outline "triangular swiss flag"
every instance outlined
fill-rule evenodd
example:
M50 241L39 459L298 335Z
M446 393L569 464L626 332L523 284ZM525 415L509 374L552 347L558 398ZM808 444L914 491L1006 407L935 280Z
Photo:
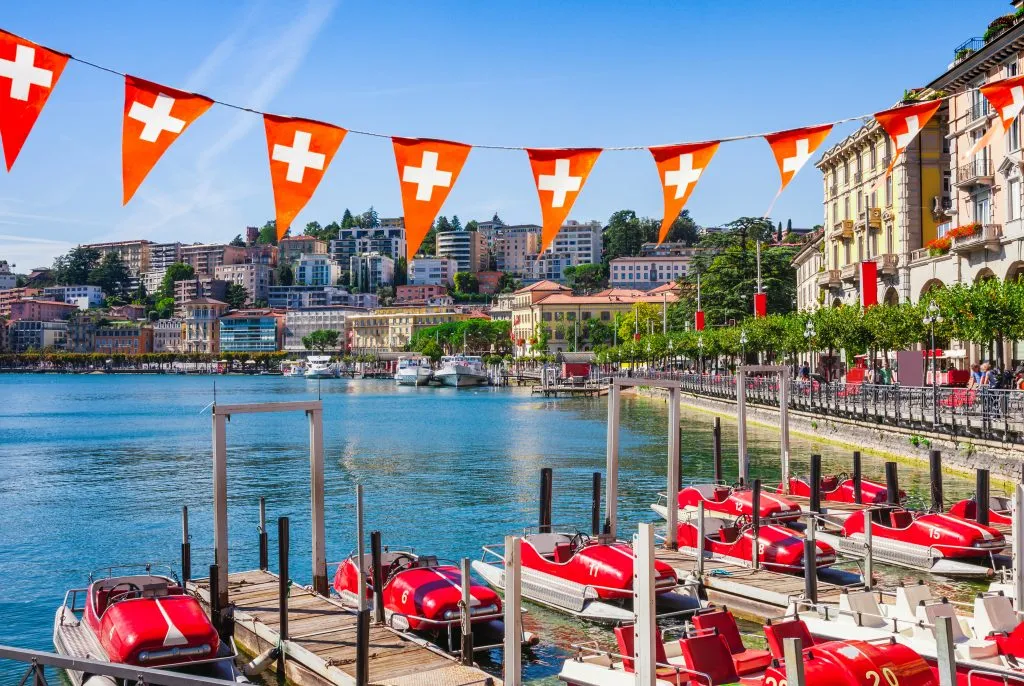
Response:
M265 114L264 118L275 203L278 240L284 236L295 217L311 198L347 133L346 129L318 121Z
M779 193L784 189L827 137L833 128L832 123L818 126L789 130L766 135L765 138L770 145L780 171L781 181Z
M718 149L719 141L653 147L649 148L655 160L663 189L664 203L664 215L659 234L658 243L664 242L673 224L687 202L701 175Z
M981 86L980 90L998 114L1001 122L1003 131L1007 131L1024 108L1024 74L994 82Z
M394 137L393 143L402 196L407 246L407 260L412 260L461 172L472 146L460 143L433 139L411 139Z
M212 106L213 101L207 97L170 88L126 75L122 143L123 202L126 205L146 176L169 146L200 116Z
M0 29L0 133L7 170L10 171L29 134L66 66L69 56L46 48Z
M877 113L874 115L879 124L888 134L892 140L895 148L887 175L891 172L896 160L925 127L944 102L940 99L909 105L901 106Z
M545 252L559 232L602 150L598 149L527 149L542 211L542 243L540 253Z

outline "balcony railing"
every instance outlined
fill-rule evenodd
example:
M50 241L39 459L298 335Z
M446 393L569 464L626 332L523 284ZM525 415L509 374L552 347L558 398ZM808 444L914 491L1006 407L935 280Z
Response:
M957 167L956 184L960 186L992 185L994 181L994 174L992 161L986 158L980 158L961 165Z
M955 252L960 254L983 250L990 250L995 251L999 249L1002 235L1002 226L998 224L985 224L972 235L953 238L951 249Z
M885 274L892 275L897 273L899 262L899 255L895 254L883 254L876 256L875 260L880 273Z
M969 116L968 123L973 123L981 119L987 118L991 112L991 109L987 100L983 99L972 103L969 112Z
M854 223L852 219L846 219L835 222L833 229L830 234L830 237L835 238L852 238Z
M818 274L817 281L819 288L828 288L839 287L841 284L841 274L839 269L826 269Z
M859 263L853 263L843 267L841 271L841 279L844 281L855 282L859 281L860 276L859 271Z
M954 48L954 58L950 68L969 58L972 55L985 46L985 40L981 37L973 37L965 41L961 44Z

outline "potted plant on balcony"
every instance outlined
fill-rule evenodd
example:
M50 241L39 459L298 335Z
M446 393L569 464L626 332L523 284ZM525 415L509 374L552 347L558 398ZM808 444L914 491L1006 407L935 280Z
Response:
M972 223L955 227L947 232L946 236L952 239L961 239L970 237L976 235L981 232L981 223Z
M939 256L947 254L950 250L951 246L951 238L947 235L935 239L926 244L929 256Z
M1013 26L1016 20L1015 15L1005 15L995 18L990 24L983 37L986 42L990 41L1007 29Z
M966 47L960 49L956 51L954 60L958 62L968 57L976 52L973 48Z

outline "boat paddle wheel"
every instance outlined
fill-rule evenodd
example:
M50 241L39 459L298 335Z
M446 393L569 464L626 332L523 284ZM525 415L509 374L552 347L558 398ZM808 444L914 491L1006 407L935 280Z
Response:
M697 511L698 504L703 503L705 513L727 517L753 516L753 493L751 489L712 483L700 483L689 485L679 491L677 504L681 518L685 513ZM761 520L780 523L795 523L801 515L801 508L799 504L777 494L761 491L760 496L759 515ZM659 493L659 501L650 507L667 520L667 497L665 493Z
M634 554L631 544L605 535L595 537L578 531L574 533L529 533L521 538L522 596L529 601L591 621L612 624L629 620L633 617L632 607ZM673 613L692 610L700 606L697 587L691 584L680 585L673 569L665 563L656 560L654 573L657 611L661 613ZM499 589L504 589L504 553L502 545L484 546L481 560L473 561L473 569L492 586Z

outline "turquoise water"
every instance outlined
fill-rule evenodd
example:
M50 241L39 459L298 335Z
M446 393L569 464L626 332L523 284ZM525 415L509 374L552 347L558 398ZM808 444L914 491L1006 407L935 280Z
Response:
M50 649L53 614L67 588L83 586L89 570L111 564L159 560L179 567L180 507L189 505L194 573L198 575L212 562L211 418L207 408L213 399L214 377L0 375L0 513L0 643ZM606 430L605 399L537 399L526 389L399 388L386 381L307 380L276 377L217 377L216 392L220 403L323 398L325 423L327 555L330 562L344 558L355 545L354 484L364 485L367 530L381 529L385 544L406 545L447 558L478 557L482 546L536 523L539 469L554 468L554 522L589 529L591 472L603 471ZM228 426L231 569L238 570L257 567L258 497L267 497L268 518L291 517L291 574L299 583L310 583L308 424L302 413L234 417ZM654 520L649 504L664 486L667 408L663 402L625 398L621 415L620 534L629 535L637 522ZM558 671L563 653L555 646L592 638L608 640L609 632L531 608L528 623L545 641L526 661L528 678L547 682ZM711 416L684 412L682 443L687 478L711 476ZM777 483L779 461L777 432L750 430L752 473ZM826 472L849 470L849 450L793 438L794 471L805 470L811 452L822 452ZM921 495L927 492L927 469L900 465L901 486ZM726 420L722 427L727 479L735 480L735 425ZM970 494L973 485L964 479L947 477L946 500ZM882 459L865 454L865 477L881 477ZM16 668L0 662L0 682L9 683ZM276 525L270 525L272 569L276 564Z

